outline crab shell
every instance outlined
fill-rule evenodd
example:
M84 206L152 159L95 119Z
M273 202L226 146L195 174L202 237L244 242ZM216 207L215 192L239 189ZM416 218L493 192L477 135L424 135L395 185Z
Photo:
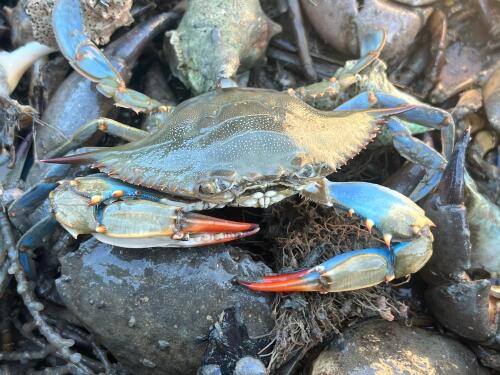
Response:
M331 173L344 164L369 143L384 122L380 117L401 112L401 108L356 111L326 112L317 110L289 95L270 90L254 89L220 89L191 99L181 104L168 118L168 123L159 131L141 140L124 145L84 154L57 159L50 161L68 163L93 162L96 167L114 177L133 184L148 187L177 196L208 202L257 207L256 201L262 192L273 191L276 201L298 192L307 185Z
M244 72L254 66L263 56L269 42L272 37L281 31L281 26L269 19L263 11L258 0L232 1L220 1L190 0L186 11L176 31L166 33L169 37L165 45L165 50L175 74L196 93L202 93L214 89L217 85L217 80L223 78L234 78L237 72Z

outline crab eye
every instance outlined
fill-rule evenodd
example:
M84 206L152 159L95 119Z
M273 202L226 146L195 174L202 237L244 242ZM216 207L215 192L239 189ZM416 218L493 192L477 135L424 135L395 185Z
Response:
M310 178L315 176L315 171L312 165L308 164L309 165L305 165L301 170L297 172L297 176L301 178Z
M217 188L214 182L210 181L208 182L204 182L199 185L199 189L200 193L205 194L213 194L217 192Z
M213 180L200 183L199 188L200 193L205 194L215 194L223 192L229 190L232 186L231 182L221 178L217 178Z

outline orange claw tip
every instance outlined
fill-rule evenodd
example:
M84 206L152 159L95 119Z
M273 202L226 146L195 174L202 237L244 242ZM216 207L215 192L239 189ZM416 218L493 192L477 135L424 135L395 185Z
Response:
M302 277L312 272L310 269L305 269L305 270L289 273L275 275L271 275L263 276L260 280L259 282L264 283L283 281L285 281Z
M313 291L326 292L320 281L320 275L316 272L307 274L303 276L292 276L287 280L266 281L264 277L256 281L237 280L240 284L245 286L254 291L271 292L309 292ZM303 271L299 272L303 274Z
M259 228L258 224L254 224L248 223L231 221L223 219L214 218L209 216L193 213L185 213L182 217L179 223L184 233L235 233L242 232L242 234L249 232L255 233Z

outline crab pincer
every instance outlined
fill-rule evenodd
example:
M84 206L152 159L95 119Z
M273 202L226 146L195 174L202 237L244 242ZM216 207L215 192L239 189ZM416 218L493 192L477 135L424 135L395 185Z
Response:
M387 246L386 248L371 248L356 250L336 256L317 266L296 272L279 275L265 276L256 280L239 279L239 282L253 290L272 292L297 292L316 291L326 293L353 290L373 286L382 282L405 276L418 271L428 260L432 254L432 244L433 238L429 228L435 224L425 216L424 211L408 198L380 185L360 182L332 182L324 180L322 184L308 188L303 195L321 204L338 206L365 219L365 224L370 231L375 227L382 233ZM393 245L392 240L401 241Z
M259 229L258 225L216 218L189 211L193 209L201 209L205 207L195 202L170 201L152 190L130 185L120 181L111 179L99 174L59 182L59 187L51 193L51 206L57 221L76 238L79 234L91 234L99 240L113 245L132 248L140 248L148 246L169 247L193 247L226 242L256 234Z

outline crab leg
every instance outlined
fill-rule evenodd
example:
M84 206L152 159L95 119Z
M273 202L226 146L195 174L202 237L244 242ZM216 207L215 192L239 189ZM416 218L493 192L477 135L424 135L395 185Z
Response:
M453 121L451 115L447 112L439 108L429 106L419 102L409 96L406 100L381 91L374 92L364 92L359 94L353 98L337 107L334 111L355 110L365 109L377 106L387 108L408 105L414 105L413 109L397 116L407 121L425 126L434 129L441 129L449 124Z
M371 32L366 34L359 38L361 42L360 45L360 57L353 66L349 69L343 69L338 76L337 79L342 80L343 77L348 76L352 76L360 72L372 63L376 59L379 57L382 50L385 44L386 38L386 32L382 29L376 29Z
M371 64L374 60L378 58L385 44L386 36L385 31L381 30L375 30L371 33L367 33L362 40L361 46L360 57L352 67L348 68L342 68L337 71L335 75L325 82L319 82L302 87L297 90L289 90L289 93L294 95L312 105L326 93L331 96L337 96L346 88L352 85L356 82L356 75Z
M38 183L25 192L21 197L12 202L8 209L9 218L13 225L22 232L26 232L30 226L28 216L48 198L50 192L58 186L57 181L65 178L72 166L68 165L53 165L47 172L44 178ZM74 151L77 152L81 152L94 151L98 149L97 147L86 147Z
M59 146L46 154L46 159L62 156L69 152L81 147L87 141L93 137L98 130L113 136L118 137L129 142L139 140L149 135L149 133L143 130L135 128L111 119L102 117L91 121L77 129L69 140Z
M325 179L315 184L311 184L303 191L303 195L321 204L338 206L365 219L365 223L369 230L375 227L382 232L387 248L371 248L353 251L336 256L318 266L305 270L284 275L268 276L255 281L238 280L243 284L254 290L282 292L303 291L336 292L363 288L371 286L416 272L427 262L432 253L432 235L429 228L434 225L425 215L422 209L408 198L394 191L379 185L357 182L331 182ZM402 242L391 245L393 240Z
M431 147L412 136L407 124L402 122L399 118L420 123L432 128L443 128L446 123L452 124L451 115L445 111L420 104L407 111L389 119L387 125L384 129L393 145L403 157L424 167L426 171L426 176L410 194L412 200L417 201L421 199L437 186L442 176L443 171L446 165L446 159ZM384 93L377 93L372 99L367 92L360 94L337 108L335 111L352 110L370 108L373 104L378 103L384 107L392 105L396 103L409 103L399 98L393 97Z
M59 0L55 2L52 17L52 23L58 45L62 53L68 60L74 69L90 80L97 83L97 90L107 97L113 98L117 106L128 108L138 112L158 110L159 111L168 111L172 109L137 91L127 88L122 78L102 52L98 49L84 33L82 14L79 0Z
M415 163L422 165L426 171L426 177L422 179L409 196L413 201L418 201L431 192L439 183L443 175L443 171L447 163L445 158L434 149L418 139L413 137L408 129L402 122L395 118L388 119L387 128L392 136L392 141L394 146L403 157Z

